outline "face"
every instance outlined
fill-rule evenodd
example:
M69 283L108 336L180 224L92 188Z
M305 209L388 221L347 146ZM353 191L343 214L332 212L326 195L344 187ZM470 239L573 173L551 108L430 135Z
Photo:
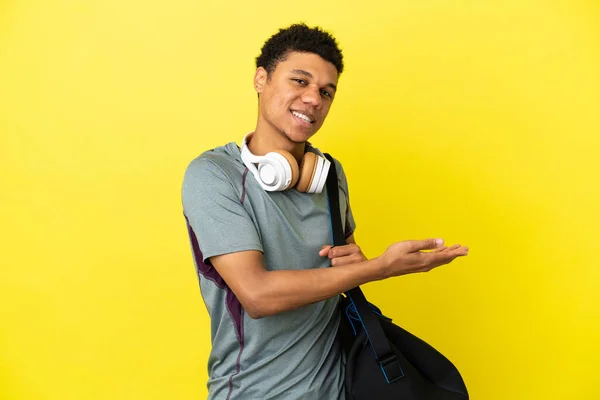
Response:
M338 72L334 65L315 54L311 53L290 52L285 61L280 62L269 76L264 68L258 68L254 81L256 89L259 94L259 124L263 124L263 129L267 129L284 136L289 140L295 143L303 143L316 133L322 125L328 113L335 95L338 78Z

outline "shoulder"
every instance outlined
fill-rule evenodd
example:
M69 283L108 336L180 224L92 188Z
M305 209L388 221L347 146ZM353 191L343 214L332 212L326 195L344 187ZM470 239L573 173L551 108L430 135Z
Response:
M200 154L189 163L184 174L184 186L188 183L194 182L197 183L208 183L216 181L235 183L242 175L245 169L244 165L236 152L237 147L234 142L229 144L206 151Z
M345 172L343 167L341 161L334 157L332 157L336 170L338 177L343 177L345 180Z

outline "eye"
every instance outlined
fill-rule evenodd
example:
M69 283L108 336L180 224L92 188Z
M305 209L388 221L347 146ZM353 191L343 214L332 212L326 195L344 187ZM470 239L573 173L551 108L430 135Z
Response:
M329 92L325 90L321 89L321 95L331 98L332 98L332 94Z
M306 85L308 83L305 80L296 78L292 78L292 80L302 85Z

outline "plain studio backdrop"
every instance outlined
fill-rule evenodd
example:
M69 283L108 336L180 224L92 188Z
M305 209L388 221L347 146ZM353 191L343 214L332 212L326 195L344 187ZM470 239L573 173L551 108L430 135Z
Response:
M325 27L338 38L347 63L330 116L312 142L341 160L348 176L351 202L358 225L356 239L370 258L381 254L393 241L437 237L470 246L470 256L431 272L365 285L366 295L397 323L431 343L458 365L474 400L600 399L597 375L600 346L599 178L600 164L600 6L594 0L416 1L307 1L299 2L89 0L4 0L0 10L0 398L13 400L130 399L197 399L206 397L206 363L210 348L209 320L199 291L179 195L184 171L190 160L209 148L240 139L256 125L257 100L253 87L254 60L264 41L281 27L300 21Z

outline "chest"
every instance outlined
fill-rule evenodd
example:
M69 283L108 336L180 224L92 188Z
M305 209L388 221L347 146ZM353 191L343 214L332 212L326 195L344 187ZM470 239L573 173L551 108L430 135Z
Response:
M329 260L325 257L320 257L318 253L323 245L332 243L331 223L328 199L326 191L318 194L311 194L301 193L293 189L281 192L267 192L248 181L246 197L244 204L252 218L258 233L264 249L264 257L267 269L303 269L329 267ZM343 216L346 211L346 201L343 191L340 190L340 208Z

